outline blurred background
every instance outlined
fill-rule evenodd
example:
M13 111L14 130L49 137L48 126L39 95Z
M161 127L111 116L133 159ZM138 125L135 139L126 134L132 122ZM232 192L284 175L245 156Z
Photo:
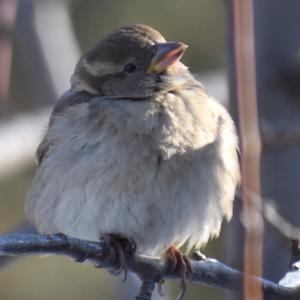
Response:
M102 36L119 26L136 23L145 23L159 30L168 40L181 41L190 46L182 60L207 88L208 92L229 107L236 117L233 62L230 5L231 1L209 0L166 0L162 1L118 0L104 1L92 0L0 0L0 233L15 231L29 231L34 229L25 223L24 204L26 193L35 169L34 152L42 136L52 107L62 93L69 88L69 80L80 54L93 46ZM261 116L263 143L263 196L275 200L279 209L295 225L299 225L299 189L300 169L299 150L300 133L299 120L300 48L300 6L297 0L288 0L289 4L283 7L279 0L269 0L256 5L257 43L257 68L259 108ZM0 260L0 299L9 300L98 299L133 299L139 286L138 280L133 275L123 285L120 278L86 264L78 264L64 257L26 257L12 261ZM240 201L238 198L235 205L235 217L229 226L224 224L220 238L210 243L204 252L207 256L216 258L235 267L241 268L243 231L239 217ZM278 280L287 268L288 250L286 241L266 225L265 270L267 278ZM234 299L233 295L216 288L209 288L202 285L190 284L185 300L200 299ZM164 300L173 299L178 291L178 282L166 282Z

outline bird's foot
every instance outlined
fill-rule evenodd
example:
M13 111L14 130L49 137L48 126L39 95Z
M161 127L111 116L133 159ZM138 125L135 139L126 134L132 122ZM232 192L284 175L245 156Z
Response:
M165 254L167 259L170 264L171 270L175 270L178 269L180 275L181 281L181 290L177 298L177 300L182 300L186 290L187 286L188 279L190 275L192 272L192 268L190 262L187 257L182 254L181 253L176 247L172 246L168 248Z
M123 278L123 282L127 279L128 267L128 256L132 256L135 252L136 250L136 245L134 241L123 237L117 234L105 234L101 239L102 242L106 244L109 249L113 249L116 255L117 260L119 265L117 269L113 272L119 275L122 271L124 274Z
M203 261L207 260L207 258L203 253L198 250L197 250L192 254L191 258L194 260L199 261Z

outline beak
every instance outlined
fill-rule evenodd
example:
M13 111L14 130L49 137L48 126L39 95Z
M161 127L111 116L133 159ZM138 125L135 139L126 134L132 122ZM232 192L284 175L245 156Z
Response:
M146 72L159 74L175 63L181 59L185 51L188 46L186 44L179 42L168 42L164 43L160 43L156 45L156 52L153 58L147 71Z

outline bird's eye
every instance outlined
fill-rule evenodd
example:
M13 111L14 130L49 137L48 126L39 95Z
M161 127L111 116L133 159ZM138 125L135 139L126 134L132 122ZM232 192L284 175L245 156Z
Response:
M137 70L137 66L133 63L129 63L125 66L124 71L128 73L132 73L136 71Z

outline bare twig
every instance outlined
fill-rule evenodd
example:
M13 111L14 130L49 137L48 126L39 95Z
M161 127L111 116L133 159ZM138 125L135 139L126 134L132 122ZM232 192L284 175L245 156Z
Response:
M8 232L4 233L7 234L14 234L18 233L19 234L23 234L36 233L36 229L30 224L26 221L23 221L14 228L13 228ZM0 256L0 269L7 266L9 264L16 260L19 257L5 256Z
M274 202L270 200L270 201L266 200L263 206L263 213L266 220L273 227L286 239L289 240L297 239L300 240L300 228L295 227L287 221L284 217L280 215L276 208L276 206Z
M12 31L14 26L17 9L18 4L18 0L0 0L0 108L3 108L6 104L8 97L10 78L10 74L12 55Z
M238 104L239 121L242 146L242 157L241 161L242 167L243 189L243 212L246 223L244 254L244 272L260 277L262 273L262 244L263 224L260 210L253 210L250 203L255 200L251 199L245 189L249 189L260 195L260 165L261 143L259 129L257 104L256 89L256 78L255 63L254 30L253 1L249 0L241 1L237 0L233 0L234 34L235 68L236 66L236 92ZM262 292L258 282L250 282L249 277L245 277L244 284L244 294L245 300L250 300L254 299L258 300L262 299ZM261 206L260 197L255 198L256 204L259 208Z
M295 239L292 239L290 242L290 251L291 255L289 263L290 269L293 269L293 265L298 262L299 262L300 258L300 245L299 240ZM298 284L300 284L299 282Z
M106 268L113 268L117 267L116 253L112 254L112 250L106 248L104 244L96 242L86 241L76 239L60 234L47 235L33 234L13 234L0 236L0 256L38 255L42 254L65 255L71 257L81 262L83 258L98 266ZM210 259L200 261L191 260L192 272L190 278L190 282L201 282L208 285L222 288L234 291L239 291L242 289L243 275L241 272L227 266L216 260ZM165 260L157 257L152 257L141 255L135 255L128 258L128 266L129 270L139 275L145 283L139 296L147 299L143 293L152 293L155 284L163 278L170 279L181 279L178 270L171 270ZM264 299L268 300L293 299L298 299L293 289L282 287L277 284L261 278L251 276L247 276L250 282L260 283L263 289L264 295Z
M257 202L257 197L261 197L250 190L244 189L244 193L247 193L249 198L251 200L250 204L252 209L256 210L258 213L262 215L263 219L267 224L271 225L276 232L281 236L283 240L288 241L295 240L300 240L300 228L294 226L286 219L279 213L274 199L262 198L260 200L262 204L261 206L257 206L258 200ZM236 194L237 198L241 199L242 195L239 189ZM248 226L244 223L248 222L242 216L241 220L244 225Z

